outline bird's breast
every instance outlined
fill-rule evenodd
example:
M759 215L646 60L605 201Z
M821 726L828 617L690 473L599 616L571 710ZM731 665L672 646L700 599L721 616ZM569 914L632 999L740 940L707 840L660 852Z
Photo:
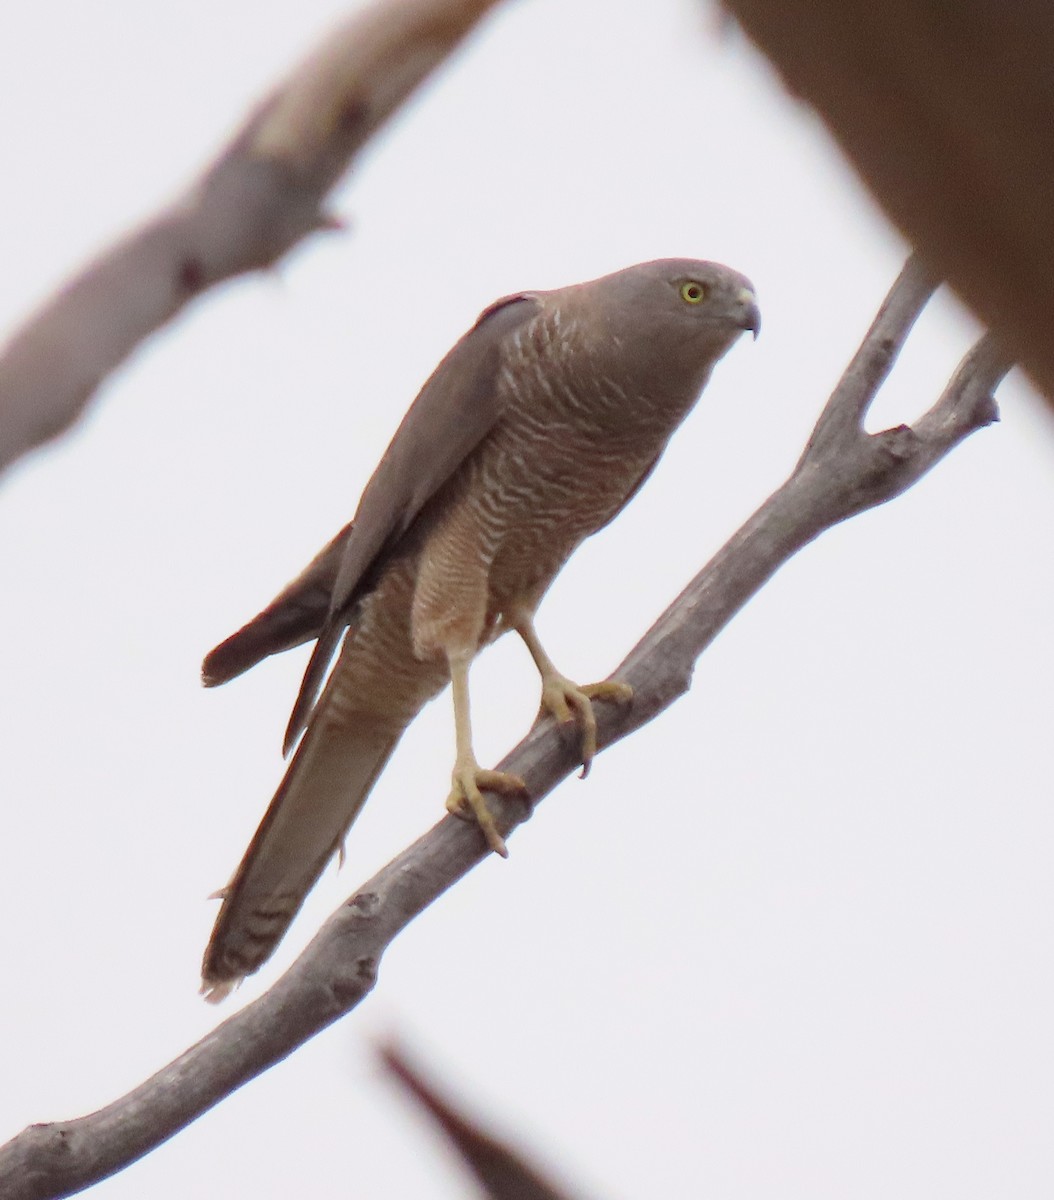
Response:
M475 510L482 541L491 557L490 588L495 606L547 586L580 542L608 522L620 509L664 444L669 434L654 423L614 419L611 413L626 404L621 396L608 393L560 398L543 389L536 401L515 405L481 448L474 469L474 485L465 493Z

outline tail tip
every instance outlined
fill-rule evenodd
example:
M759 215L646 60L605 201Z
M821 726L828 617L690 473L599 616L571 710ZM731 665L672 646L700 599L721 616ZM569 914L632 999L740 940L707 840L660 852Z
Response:
M231 676L229 665L224 665L222 652L227 643L223 643L215 648L206 655L201 664L200 677L202 685L208 689L226 683Z
M244 977L237 977L230 979L222 980L206 977L202 981L199 993L207 1003L214 1005L221 1003L228 995L239 987Z

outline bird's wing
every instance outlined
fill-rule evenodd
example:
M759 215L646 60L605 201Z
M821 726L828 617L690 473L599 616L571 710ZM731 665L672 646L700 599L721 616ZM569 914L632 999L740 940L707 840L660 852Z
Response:
M364 492L342 552L328 614L311 657L286 732L284 746L287 753L305 727L333 655L358 598L369 585L386 554L399 542L427 503L447 481L500 419L503 401L500 379L502 342L537 313L540 304L536 293L518 293L493 303L439 364L406 414Z
M243 673L265 658L317 638L328 616L333 590L344 549L353 526L349 523L320 551L306 568L269 604L254 618L210 652L202 663L202 682L209 687L220 685Z

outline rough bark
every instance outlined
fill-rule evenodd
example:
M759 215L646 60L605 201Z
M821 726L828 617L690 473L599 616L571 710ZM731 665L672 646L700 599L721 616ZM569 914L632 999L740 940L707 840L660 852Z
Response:
M997 3L977 0L724 0L726 7L781 73L786 86L816 109L881 205L938 277L948 280L1054 403L1054 240L1050 235L1054 201L1054 90L1050 83L1050 65L1054 60L1054 6L1043 0Z
M149 335L177 315L187 303L213 285L240 274L269 267L308 234L340 224L323 210L323 201L367 141L497 0L383 0L341 26L253 113L219 157L176 203L109 249L71 281L15 333L0 355L0 472L25 453L61 434L75 421L103 381Z
M824 410L793 473L686 587L613 674L635 688L629 706L598 705L598 743L602 749L647 723L688 690L696 660L726 624L779 567L824 530L907 489L971 433L998 418L992 393L1009 366L989 336L968 353L936 403L913 425L867 434L863 418L934 287L917 260L907 264ZM85 1118L31 1126L0 1150L0 1193L8 1200L38 1200L69 1195L134 1161L356 1006L374 987L381 957L397 933L487 855L478 827L448 816L363 885L329 919L298 960L272 988L126 1096ZM545 719L501 763L499 769L522 776L537 802L577 767L576 735ZM506 836L531 814L520 801L491 796L498 828Z

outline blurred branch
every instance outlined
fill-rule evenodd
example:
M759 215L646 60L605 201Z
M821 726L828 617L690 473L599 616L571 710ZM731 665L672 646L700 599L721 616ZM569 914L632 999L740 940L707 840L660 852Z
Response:
M1009 367L990 338L984 338L964 360L937 403L915 424L867 434L863 418L935 285L915 260L908 262L824 410L802 456L789 479L730 540L657 621L614 674L634 687L634 699L628 706L598 705L599 746L606 747L649 721L689 689L696 659L729 621L778 568L826 528L897 495L918 480L967 435L998 418L992 392ZM30 1127L0 1150L0 1193L8 1200L41 1200L70 1194L134 1161L356 1006L372 990L382 954L404 926L488 855L477 825L448 816L363 885L325 924L294 965L265 993L122 1099L82 1119ZM578 766L577 733L542 720L499 766L524 778L531 797L542 798ZM490 797L500 832L506 835L530 815L518 800Z
M1054 58L1054 6L1046 0L923 2L916 0L723 0L726 7L779 70L788 89L817 110L880 204L939 277L946 278L1054 402L1054 240L1049 236L1054 203L1054 91L1049 80Z
M14 335L0 355L0 471L30 450L63 433L79 415L102 381L151 333L170 320L205 289L238 274L269 267L310 232L340 227L321 205L364 144L497 0L383 0L338 28L248 119L227 148L178 202L114 246L72 280Z
M381 1052L382 1061L390 1073L402 1086L431 1116L458 1151L479 1182L486 1195L494 1200L571 1200L566 1193L558 1190L540 1175L511 1148L469 1120L427 1082L402 1051L393 1046L385 1046Z

